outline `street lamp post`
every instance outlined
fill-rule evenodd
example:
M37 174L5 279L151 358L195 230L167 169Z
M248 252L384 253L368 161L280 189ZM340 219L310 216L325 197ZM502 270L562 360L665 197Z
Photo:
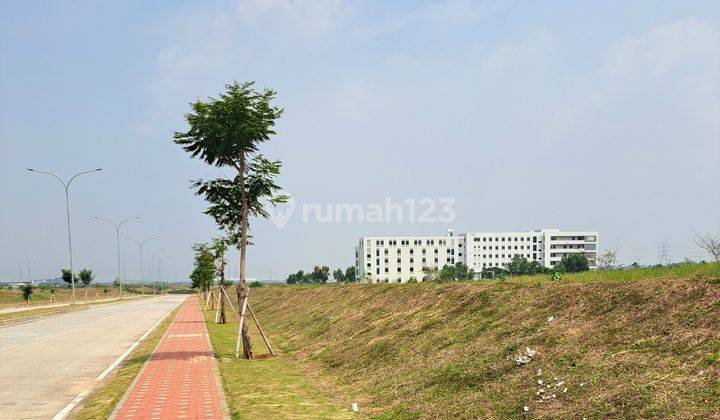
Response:
M155 295L155 286L156 282L155 271L155 256L159 253L165 251L165 249L159 249L154 252L151 257L152 265L152 274L151 272L153 279L153 292Z
M120 247L120 227L126 222L139 219L139 217L128 218L116 223L112 220L108 218L101 217L95 216L94 218L99 220L103 220L109 222L115 226L116 230L117 254L117 263L118 273L117 277L120 283L120 298L122 298L123 287L122 286L121 270Z
M155 237L145 239L141 241L131 238L127 238L126 236L125 240L130 240L137 243L139 247L140 257L140 276L141 294L145 295L144 294L143 269L143 247L146 242L156 239Z
M170 256L166 256L161 258L160 257L158 264L159 262L159 273L160 283L163 284L163 274L162 263L166 260L172 257Z
M74 179L81 175L95 172L102 171L102 168L81 172L74 175L66 182L62 180L59 176L53 173L27 168L28 171L43 174L49 175L57 179L63 186L65 190L67 226L69 262L70 267L71 283L72 288L71 297L71 302L76 303L75 290L75 279L73 267L72 239L71 236L70 210L69 203L69 187Z

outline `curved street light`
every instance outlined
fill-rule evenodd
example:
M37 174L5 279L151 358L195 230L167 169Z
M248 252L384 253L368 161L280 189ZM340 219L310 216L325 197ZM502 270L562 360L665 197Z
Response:
M156 288L155 290L156 284L156 280L155 273L156 275L155 268L155 257L158 253L163 252L166 250L164 249L159 249L154 252L151 257L152 264L151 271L152 269L151 276L152 274L153 288L153 294L157 293L156 292Z
M70 213L69 200L69 187L74 179L81 175L102 171L102 168L80 172L74 175L66 182L62 180L59 176L54 173L27 168L28 171L36 173L49 175L57 179L63 186L65 190L67 226L69 259L71 282L72 287L71 298L72 303L76 303L75 290L75 279L73 265L72 240L71 235Z
M159 265L159 271L160 283L163 284L163 274L162 263L166 260L171 258L171 256L165 256L161 258L160 258L158 263Z
M117 251L117 257L118 273L117 277L120 283L120 297L122 298L123 283L121 277L120 242L120 227L126 222L139 219L139 217L136 217L125 219L117 223L110 219L109 218L94 216L95 219L102 220L106 221L113 224L116 229Z
M140 256L140 276L141 294L145 295L144 294L143 269L143 247L146 242L156 239L155 237L148 238L143 240L139 240L127 237L123 238L132 241L138 244L139 248Z

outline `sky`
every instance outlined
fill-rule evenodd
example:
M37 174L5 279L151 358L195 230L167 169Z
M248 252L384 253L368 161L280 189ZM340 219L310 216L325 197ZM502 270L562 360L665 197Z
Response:
M0 31L0 281L55 277L68 265L64 189L54 178L25 171L27 167L54 172L65 179L80 171L103 167L103 172L78 177L70 187L74 267L93 269L102 282L117 275L115 228L93 216L115 219L141 217L122 226L121 237L156 238L145 245L145 258L165 256L163 280L186 280L193 264L191 246L220 234L189 186L191 179L220 177L228 173L194 160L171 141L173 132L188 128L183 117L192 101L218 95L230 81L255 81L257 87L277 90L276 105L285 109L273 139L261 147L263 155L284 162L278 182L293 201L270 220L252 220L254 243L248 254L249 277L284 279L288 273L318 265L343 268L354 264L354 244L363 235L442 235L451 227L457 232L520 231L542 228L599 231L601 249L619 249L620 263L657 264L659 243L666 242L671 261L704 257L692 242L694 233L720 233L720 4L716 1L340 1L240 0L232 1L3 1ZM354 204L360 213L386 204L405 206L402 218L388 211L381 220L318 217L312 210ZM122 276L136 282L140 271L138 245L121 239ZM228 274L237 274L237 254L232 254ZM429 218L410 217L410 207Z

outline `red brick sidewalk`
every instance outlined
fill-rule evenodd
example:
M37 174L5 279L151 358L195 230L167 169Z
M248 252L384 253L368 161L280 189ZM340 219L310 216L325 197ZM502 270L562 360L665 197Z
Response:
M130 393L117 412L117 419L222 419L225 413L224 406L219 393L220 389L215 372L213 355L197 295L187 300L167 331L153 354L131 387Z

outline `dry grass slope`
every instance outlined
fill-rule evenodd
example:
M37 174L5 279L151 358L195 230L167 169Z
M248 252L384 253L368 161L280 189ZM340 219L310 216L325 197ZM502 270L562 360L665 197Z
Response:
M252 290L255 311L282 352L299 358L314 377L324 377L323 385L351 401L359 401L364 412L381 418L460 417L508 418L524 416L523 406L529 406L528 416L541 418L656 417L720 417L720 266L707 264L700 266L565 276L559 283L543 277L520 278L504 282L477 282L442 284L321 286L317 287L266 287ZM564 381L563 386L546 389L546 395L556 393L557 397L540 403L538 379L553 383ZM538 351L538 356L527 365L518 367L513 361L528 346Z

